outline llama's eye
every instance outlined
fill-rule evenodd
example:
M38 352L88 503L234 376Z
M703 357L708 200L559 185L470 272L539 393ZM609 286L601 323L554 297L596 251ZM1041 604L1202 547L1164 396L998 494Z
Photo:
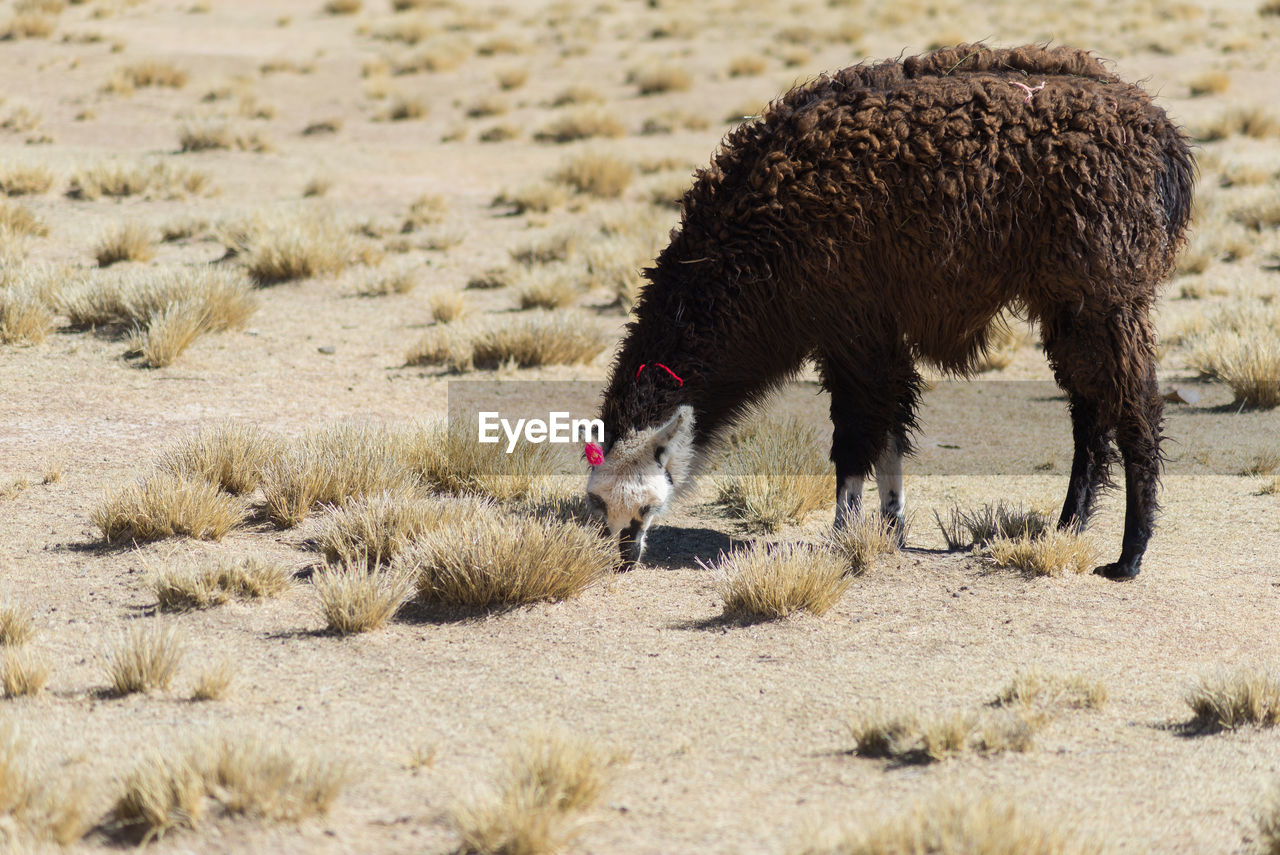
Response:
M640 507L639 514L639 518L642 519L646 518L649 514L652 508L651 504Z
M654 454L655 461L662 463L662 458L666 451L666 446L656 446Z

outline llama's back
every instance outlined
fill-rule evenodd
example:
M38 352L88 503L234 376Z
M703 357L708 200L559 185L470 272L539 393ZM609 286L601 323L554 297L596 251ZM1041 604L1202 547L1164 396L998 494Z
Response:
M734 256L726 266L743 272L762 263L762 275L790 266L803 276L805 263L891 288L920 287L935 295L950 282L1025 282L1048 274L1080 280L1127 279L1153 284L1167 273L1187 222L1192 169L1189 151L1180 133L1143 90L1116 77L1086 52L1064 47L993 49L963 45L898 62L854 66L792 90L769 107L760 119L735 129L686 197L682 240L691 258L713 253Z

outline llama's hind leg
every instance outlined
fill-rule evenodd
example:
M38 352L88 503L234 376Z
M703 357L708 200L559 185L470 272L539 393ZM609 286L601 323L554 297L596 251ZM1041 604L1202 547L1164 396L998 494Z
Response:
M1063 527L1078 527L1086 521L1099 487L1106 482L1110 455L1110 440L1113 434L1124 462L1126 494L1125 529L1119 561L1096 568L1094 572L1112 579L1131 578L1137 574L1153 528L1160 463L1159 450L1162 404L1156 383L1151 328L1143 310L1127 306L1101 316L1085 317L1066 311L1045 325L1045 347L1061 386L1069 392L1076 448L1070 485L1059 524Z

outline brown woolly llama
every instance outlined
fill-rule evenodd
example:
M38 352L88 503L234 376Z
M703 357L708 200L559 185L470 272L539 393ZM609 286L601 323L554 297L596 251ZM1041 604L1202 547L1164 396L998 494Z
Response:
M1084 526L1099 488L1107 483L1113 440L1122 455L1126 485L1126 520L1120 559L1095 571L1112 579L1137 575L1153 527L1160 462L1161 416L1149 310L1185 236L1195 170L1185 138L1143 89L1115 77L1088 53L1067 47L998 49L964 45L898 61L855 66L792 89L756 119L733 130L683 199L682 223L651 269L604 394L605 454L588 479L588 502L621 540L624 556L638 561L649 523L690 481L704 450L750 405L812 358L831 397L838 525L860 511L862 481L875 467L884 515L902 521L901 458L908 452L921 385L916 360L965 376L986 348L993 318L1012 305L1038 324L1055 377L1068 396L1076 451L1059 527Z

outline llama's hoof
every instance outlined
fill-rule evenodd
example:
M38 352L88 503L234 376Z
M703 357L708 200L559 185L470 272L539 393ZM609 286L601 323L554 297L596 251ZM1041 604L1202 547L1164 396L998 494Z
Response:
M1130 563L1114 562L1094 568L1094 574L1113 580L1127 580L1136 577L1140 571L1140 565L1136 562Z

